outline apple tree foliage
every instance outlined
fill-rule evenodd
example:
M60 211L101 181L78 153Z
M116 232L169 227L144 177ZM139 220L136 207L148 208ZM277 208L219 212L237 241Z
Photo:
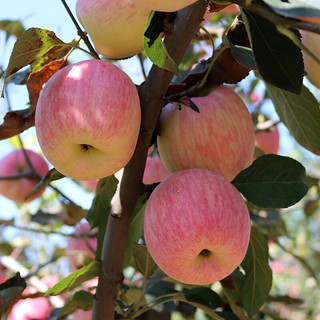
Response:
M252 222L252 233L246 257L241 264L230 276L211 286L189 286L177 283L161 272L151 257L143 241L143 218L146 202L155 185L141 186L137 183L145 162L149 141L139 156L135 155L126 168L123 180L124 217L120 218L112 211L111 201L117 189L118 181L113 175L100 180L89 210L85 211L75 203L66 201L63 194L54 193L44 207L58 205L73 225L85 217L92 228L98 228L96 258L78 270L67 275L61 275L60 280L45 293L45 297L64 296L65 304L52 310L50 319L64 319L78 309L89 310L95 308L94 319L100 319L104 306L115 319L174 319L300 319L315 318L320 311L315 301L320 295L316 288L319 280L318 268L320 253L319 245L314 244L320 223L319 200L320 196L319 167L320 141L320 124L319 91L311 86L303 84L304 68L299 28L320 33L320 25L299 19L303 17L320 18L320 4L315 0L296 0L288 1L266 0L255 1L233 0L241 9L240 15L219 12L228 4L211 0L211 10L216 11L209 24L200 28L196 35L188 34L182 18L174 25L177 13L166 14L153 11L145 28L144 51L139 57L143 66L153 64L145 83L138 86L143 114L142 130L149 127L147 121L154 122L151 144L154 144L157 128L146 105L154 105L152 94L161 89L165 94L164 100L199 111L188 97L204 95L211 86L223 83L233 85L247 104L253 116L261 111L267 103L272 103L280 123L284 125L295 142L297 151L286 156L274 155L260 155L252 165L238 174L232 182L246 199ZM62 40L52 31L34 27L26 30L20 21L0 20L0 28L7 38L14 35L17 39L7 66L1 73L0 88L2 98L7 98L5 87L12 84L27 87L30 103L27 109L7 111L0 128L0 139L11 139L34 125L36 103L43 85L56 72L67 65L70 53L75 50L85 51L94 58L98 58L85 34L77 27L84 44L79 44L79 40ZM8 270L9 280L0 285L0 312L2 316L21 298L31 276L41 271L40 263L37 270L33 270L21 277L17 269ZM59 233L64 221L60 216L59 222L52 223L50 216L39 207L37 211L38 225L53 233ZM55 186L55 180L67 179L53 168L39 183L32 194L50 185ZM95 300L93 292L81 289L84 282L98 276L100 281ZM187 10L182 10L180 14L203 14L207 1L201 0ZM0 246L1 256L13 256L14 249L8 244ZM181 61L174 54L175 46L185 46L186 50ZM14 221L0 221L5 226L14 226ZM59 260L48 258L48 264L58 264ZM257 102L252 96L258 92L260 96ZM168 41L173 34L176 42ZM204 9L200 13L199 2ZM313 291L310 296L305 290ZM200 60L205 53L206 59ZM65 255L60 252L59 258Z

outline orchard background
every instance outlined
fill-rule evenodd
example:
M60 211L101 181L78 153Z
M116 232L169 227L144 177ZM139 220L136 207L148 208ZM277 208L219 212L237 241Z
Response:
M319 300L319 193L320 163L319 157L320 143L320 130L319 89L311 84L303 74L302 57L299 50L287 37L298 43L291 28L307 29L320 33L320 25L294 18L309 17L320 18L320 6L314 1L299 1L304 8L277 8L275 1L268 0L251 3L233 1L252 13L243 11L246 30L250 30L250 43L240 27L231 28L228 37L223 38L224 46L230 46L232 53L214 65L206 84L228 83L242 97L254 119L258 112L265 113L280 131L280 147L278 154L299 161L306 169L306 183L303 172L287 158L268 158L262 157L252 169L254 174L261 174L262 186L240 174L234 183L247 199L252 225L250 249L243 264L228 277L210 286L191 286L177 283L159 271L142 244L143 212L147 198L156 186L148 185L140 195L139 188L151 137L143 134L154 129L156 111L150 114L150 110L160 110L164 103L161 97L169 96L179 102L181 86L173 86L167 91L170 82L188 84L181 90L193 97L197 85L205 76L210 64L203 62L187 77L194 65L211 58L214 43L215 53L221 52L221 36L227 33L237 14L220 12L228 4L212 5L212 10L216 12L205 26L207 32L197 29L209 2L201 1L178 12L177 16L166 15L166 45L169 55L176 61L183 58L179 65L179 77L154 66L148 56L159 66L166 67L151 50L125 60L111 61L129 75L136 85L146 82L138 88L143 116L139 148L126 168L122 183L122 220L110 215L106 238L105 227L109 204L115 189L115 181L111 178L103 180L95 195L81 182L57 175L48 177L45 182L50 183L41 197L30 203L16 204L0 195L1 243L1 281L9 280L0 286L0 311L4 319L13 309L8 319L19 319L28 306L33 310L43 310L44 314L34 314L25 319L142 319L316 319L320 317ZM13 47L17 39L23 39L25 30L34 27L52 31L63 43L78 42L77 30L61 1L41 5L36 1L28 1L28 9L18 1L11 1L2 9L0 18L1 74L7 69ZM10 110L28 109L30 97L24 81L30 72L29 63L22 64L18 59L15 66L18 70L5 80L4 97L0 101L1 120ZM17 137L21 124L10 123L7 137L0 129L0 158L21 147L41 153L33 125ZM68 57L69 64L92 58L76 48ZM274 195L263 204L251 191L258 188L259 192ZM292 176L299 176L296 181L289 180L291 175L278 179L281 172L292 165ZM292 184L298 184L297 190L306 184L310 190L300 199ZM89 209L88 219L91 225L100 227L90 232L83 225ZM72 241L85 248L76 252L70 249ZM66 1L74 17L76 1ZM82 231L76 231L74 226L82 219ZM100 271L100 285L94 299L95 288ZM248 183L250 191L246 193L240 186ZM98 239L98 254L95 258L96 235ZM159 46L156 50L158 57L164 53ZM289 193L295 204L288 206ZM79 46L88 51L84 42L80 41ZM305 88L300 94L302 78ZM280 33L275 30L273 24L278 25ZM279 189L284 194L279 200ZM288 5L296 6L298 0ZM171 61L169 67L176 68ZM125 267L121 279L123 262ZM105 274L112 274L111 280ZM77 309L89 310L83 313ZM102 241L105 249L101 252Z

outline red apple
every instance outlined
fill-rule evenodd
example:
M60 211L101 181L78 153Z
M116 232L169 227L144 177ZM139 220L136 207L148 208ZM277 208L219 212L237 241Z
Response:
M214 88L208 96L192 98L192 100L200 110L200 114L188 107L171 104L166 105L163 109L160 118L160 134L158 137L158 145L160 156L167 169L171 172L187 169L196 168L202 168L214 171L224 176L227 180L231 181L239 172L247 167L252 163L254 151L254 131L251 117L245 105L238 95L229 87L221 85Z
M165 167L162 161L159 157L152 157L148 156L147 158L143 179L143 183L146 184L151 184L161 182L164 178L168 176L169 174L168 170Z
M169 0L131 0L135 3L140 6L150 10L160 11L167 12L173 12L179 10L196 2L198 0L173 0L175 1Z
M145 212L144 229L145 242L152 257L161 270L172 278L183 283L198 285L207 285L226 277L241 263L246 253L250 236L250 220L248 210L242 197L235 187L224 178L216 173L205 169L192 169L175 172L162 181L152 193L148 201Z
M87 60L66 67L54 74L49 80L41 92L37 106L35 120L36 130L40 146L47 159L63 174L76 180L94 180L113 174L125 166L130 159L134 151L139 133L141 116L139 97L135 85L123 71L111 63L100 60Z
M7 180L0 180L0 194L17 203L23 203L26 197L34 187L38 184L39 180L34 180L27 178L19 178L21 179ZM28 164L22 149L17 149L4 157L0 162L0 176L2 177L18 175L24 172L29 169ZM40 177L43 177L49 170L47 162L43 158L42 156L30 150L25 150L32 164L34 169ZM27 201L31 201L36 198L40 197L44 190L36 194L29 198Z
M98 52L99 53L109 58L117 59L131 56L143 50L143 36L146 23L150 14L150 10L138 6L129 0L77 0L76 7L76 12L79 20L90 36Z
M86 237L90 230L90 226L88 222L81 222L75 227L74 234L77 235L84 235L84 237L68 237L68 243L66 249L66 255L69 261L70 267L72 271L76 270L85 265L87 260L95 259L95 252L97 248L97 237Z
M279 149L279 139L280 141L279 131L276 125L274 125L270 128L263 130L266 126L270 126L273 122L272 120L269 120L264 117L262 118L265 120L261 120L257 125L257 128L262 130L258 130L255 134L255 146L261 150L264 154L277 154Z
M303 51L304 64L307 75L308 80L315 86L319 88L320 88L320 65L307 53ZM302 42L308 49L320 59L320 35L309 31L301 30L302 38Z

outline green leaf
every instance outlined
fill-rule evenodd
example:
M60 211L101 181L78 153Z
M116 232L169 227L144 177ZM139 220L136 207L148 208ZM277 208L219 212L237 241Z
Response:
M149 28L153 21L153 19L157 19L157 16L155 15L155 11L153 11L150 16L147 23L144 36L144 49L147 55L154 64L163 69L167 70L176 74L177 75L179 74L179 70L177 65L174 61L169 55L163 42L162 43L161 35L158 35L154 40L154 33L150 32ZM155 20L154 24L158 22Z
M268 247L267 238L262 235L253 229L252 230L249 245L246 256L241 264L242 267L245 271L245 280L241 289L242 293L241 297L243 305L250 318L256 313L267 299L270 290L272 285L272 272L268 262Z
M145 212L146 202L147 204L146 199L147 195L145 194L139 198L133 214L133 217L131 222L130 227L127 244L125 255L124 262L123 264L124 268L128 266L132 263L133 256L132 255L133 248L135 244L136 243L137 243L143 232L144 212Z
M59 313L57 314L56 315L58 319L62 319L65 316L74 312L79 309L81 309L87 311L92 309L94 300L94 296L90 292L82 290L76 292L73 296L71 300L70 300L65 304L63 308L61 308Z
M21 277L19 273L18 272L15 276L9 279L5 282L0 284L0 318L3 319L4 314L15 304L20 297L27 285L24 279L22 278Z
M45 296L52 296L57 295L71 291L82 284L85 281L89 280L98 276L99 274L100 266L100 262L99 262L95 260L91 262L91 263L84 267L72 273L66 277L61 280L57 283L45 293Z
M300 95L295 94L284 91L271 86L267 85L267 90L281 121L286 125L291 134L300 145L312 152L320 156L320 105L316 99L306 86L302 86L302 90Z
M54 168L50 170L47 173L41 180L31 191L31 192L27 195L26 200L30 198L30 197L46 188L52 181L55 181L64 178L65 176L59 172Z
M215 309L224 306L224 302L221 299L219 295L208 287L197 287L187 291L185 295L186 299L191 302L195 302L200 303L205 306L209 308Z
M305 168L297 161L291 158L272 154L259 157L255 160L252 165L238 174L232 182L245 197L255 205L266 208L286 208L296 203L307 193L308 189L306 182Z
M262 17L250 11L243 9L243 16L249 37L255 60L258 70L261 75L266 82L284 90L296 93L300 93L301 89L304 72L304 65L301 50L288 38L279 32L274 24Z
M238 62L238 63L247 68L252 70L256 70L257 69L255 61L252 50L253 49L238 45L234 45L231 40L227 37L226 37L232 53L232 55Z
M16 42L12 51L7 70L6 74L6 78L20 69L38 60L42 60L44 56L49 56L52 61L59 53L63 49L69 45L60 40L55 34L54 32L38 28L30 28L19 37Z
M111 201L117 189L117 186L119 182L115 177L113 175L99 180L96 191L96 195L92 203L87 215L87 219L90 225L91 230L92 229L99 226L97 237L97 244L96 259L99 260L101 256L101 252L108 219L110 213L111 205Z
M317 0L292 0L288 1L270 0L263 0L264 3L277 13L286 17L294 18L309 17L320 17L320 2Z
M148 279L153 273L157 268L156 264L153 260L145 245L143 245L135 244L135 245L133 249L133 253L135 260L135 264L137 269L140 273L144 275L145 279Z

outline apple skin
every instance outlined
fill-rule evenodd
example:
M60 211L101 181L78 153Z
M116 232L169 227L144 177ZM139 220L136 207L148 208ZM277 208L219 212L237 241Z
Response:
M145 26L151 11L147 9L138 6L130 0L77 0L76 7L76 13L79 20L90 36L94 44L97 51L104 56L114 59L125 58L137 54L143 50L143 38Z
M320 65L310 56L305 52L303 50L304 65L307 72L307 77L310 82L315 86L320 89ZM309 49L319 58L320 58L320 35L315 33L303 30L301 30L302 39L302 43Z
M49 299L45 297L40 297L36 298L28 298L19 300L12 308L8 317L8 320L33 320L35 319L40 320L44 320L48 319L50 315L53 308L49 302ZM24 292L26 294L34 294L38 292L37 288L31 287L27 287Z
M264 130L260 130L255 133L255 146L261 150L264 154L277 154L279 150L280 138L279 131L276 125L275 125L270 128L271 129Z
M95 252L97 249L97 237L87 237L86 239L73 237L68 237L68 243L66 249L66 256L68 259L71 271L79 270L79 267L82 267L86 259L90 259L90 260L95 258ZM90 226L88 222L82 222L75 226L74 234L85 234L90 232Z
M252 121L248 109L238 95L231 88L221 85L214 88L208 96L202 97L190 98L200 110L200 114L188 107L182 106L179 111L179 107L173 104L166 105L162 110L160 117L160 134L158 137L158 146L160 157L167 169L171 172L187 169L196 168L202 168L211 170L220 174L230 181L241 171L250 165L253 161L254 149L254 130Z
M186 284L205 285L218 281L232 273L242 261L247 251L251 230L249 214L244 200L235 187L224 178L216 173L205 169L191 169L175 172L162 181L152 193L148 201L145 212L144 233L146 245L152 257L161 270L175 280ZM202 250L207 250L208 255L201 255Z
M0 194L13 201L17 203L23 203L26 197L30 192L38 183L40 181L24 178L19 179L11 180L0 180ZM0 176L3 177L7 176L18 175L29 168L22 149L17 149L10 153L0 160ZM36 153L31 150L25 150L34 168L38 175L42 177L48 172L49 168L47 163L44 158L40 155ZM29 198L27 201L31 201L41 196L44 190Z
M228 14L239 14L240 12L239 6L235 4L231 4L229 5L220 11L221 13Z
M170 174L166 168L165 167L162 161L158 156L154 157L148 156L146 162L145 171L144 169L143 183L146 184L151 184L160 182Z
M177 11L192 4L196 2L198 0L173 0L175 1L169 0L131 0L138 5L147 9L156 11L165 12L172 12Z
M140 102L136 87L129 77L120 69L111 63L100 60L87 60L63 68L51 77L41 92L37 105L35 123L38 140L43 153L56 169L64 175L77 180L94 180L114 174L128 163L135 149L139 133L141 119Z

